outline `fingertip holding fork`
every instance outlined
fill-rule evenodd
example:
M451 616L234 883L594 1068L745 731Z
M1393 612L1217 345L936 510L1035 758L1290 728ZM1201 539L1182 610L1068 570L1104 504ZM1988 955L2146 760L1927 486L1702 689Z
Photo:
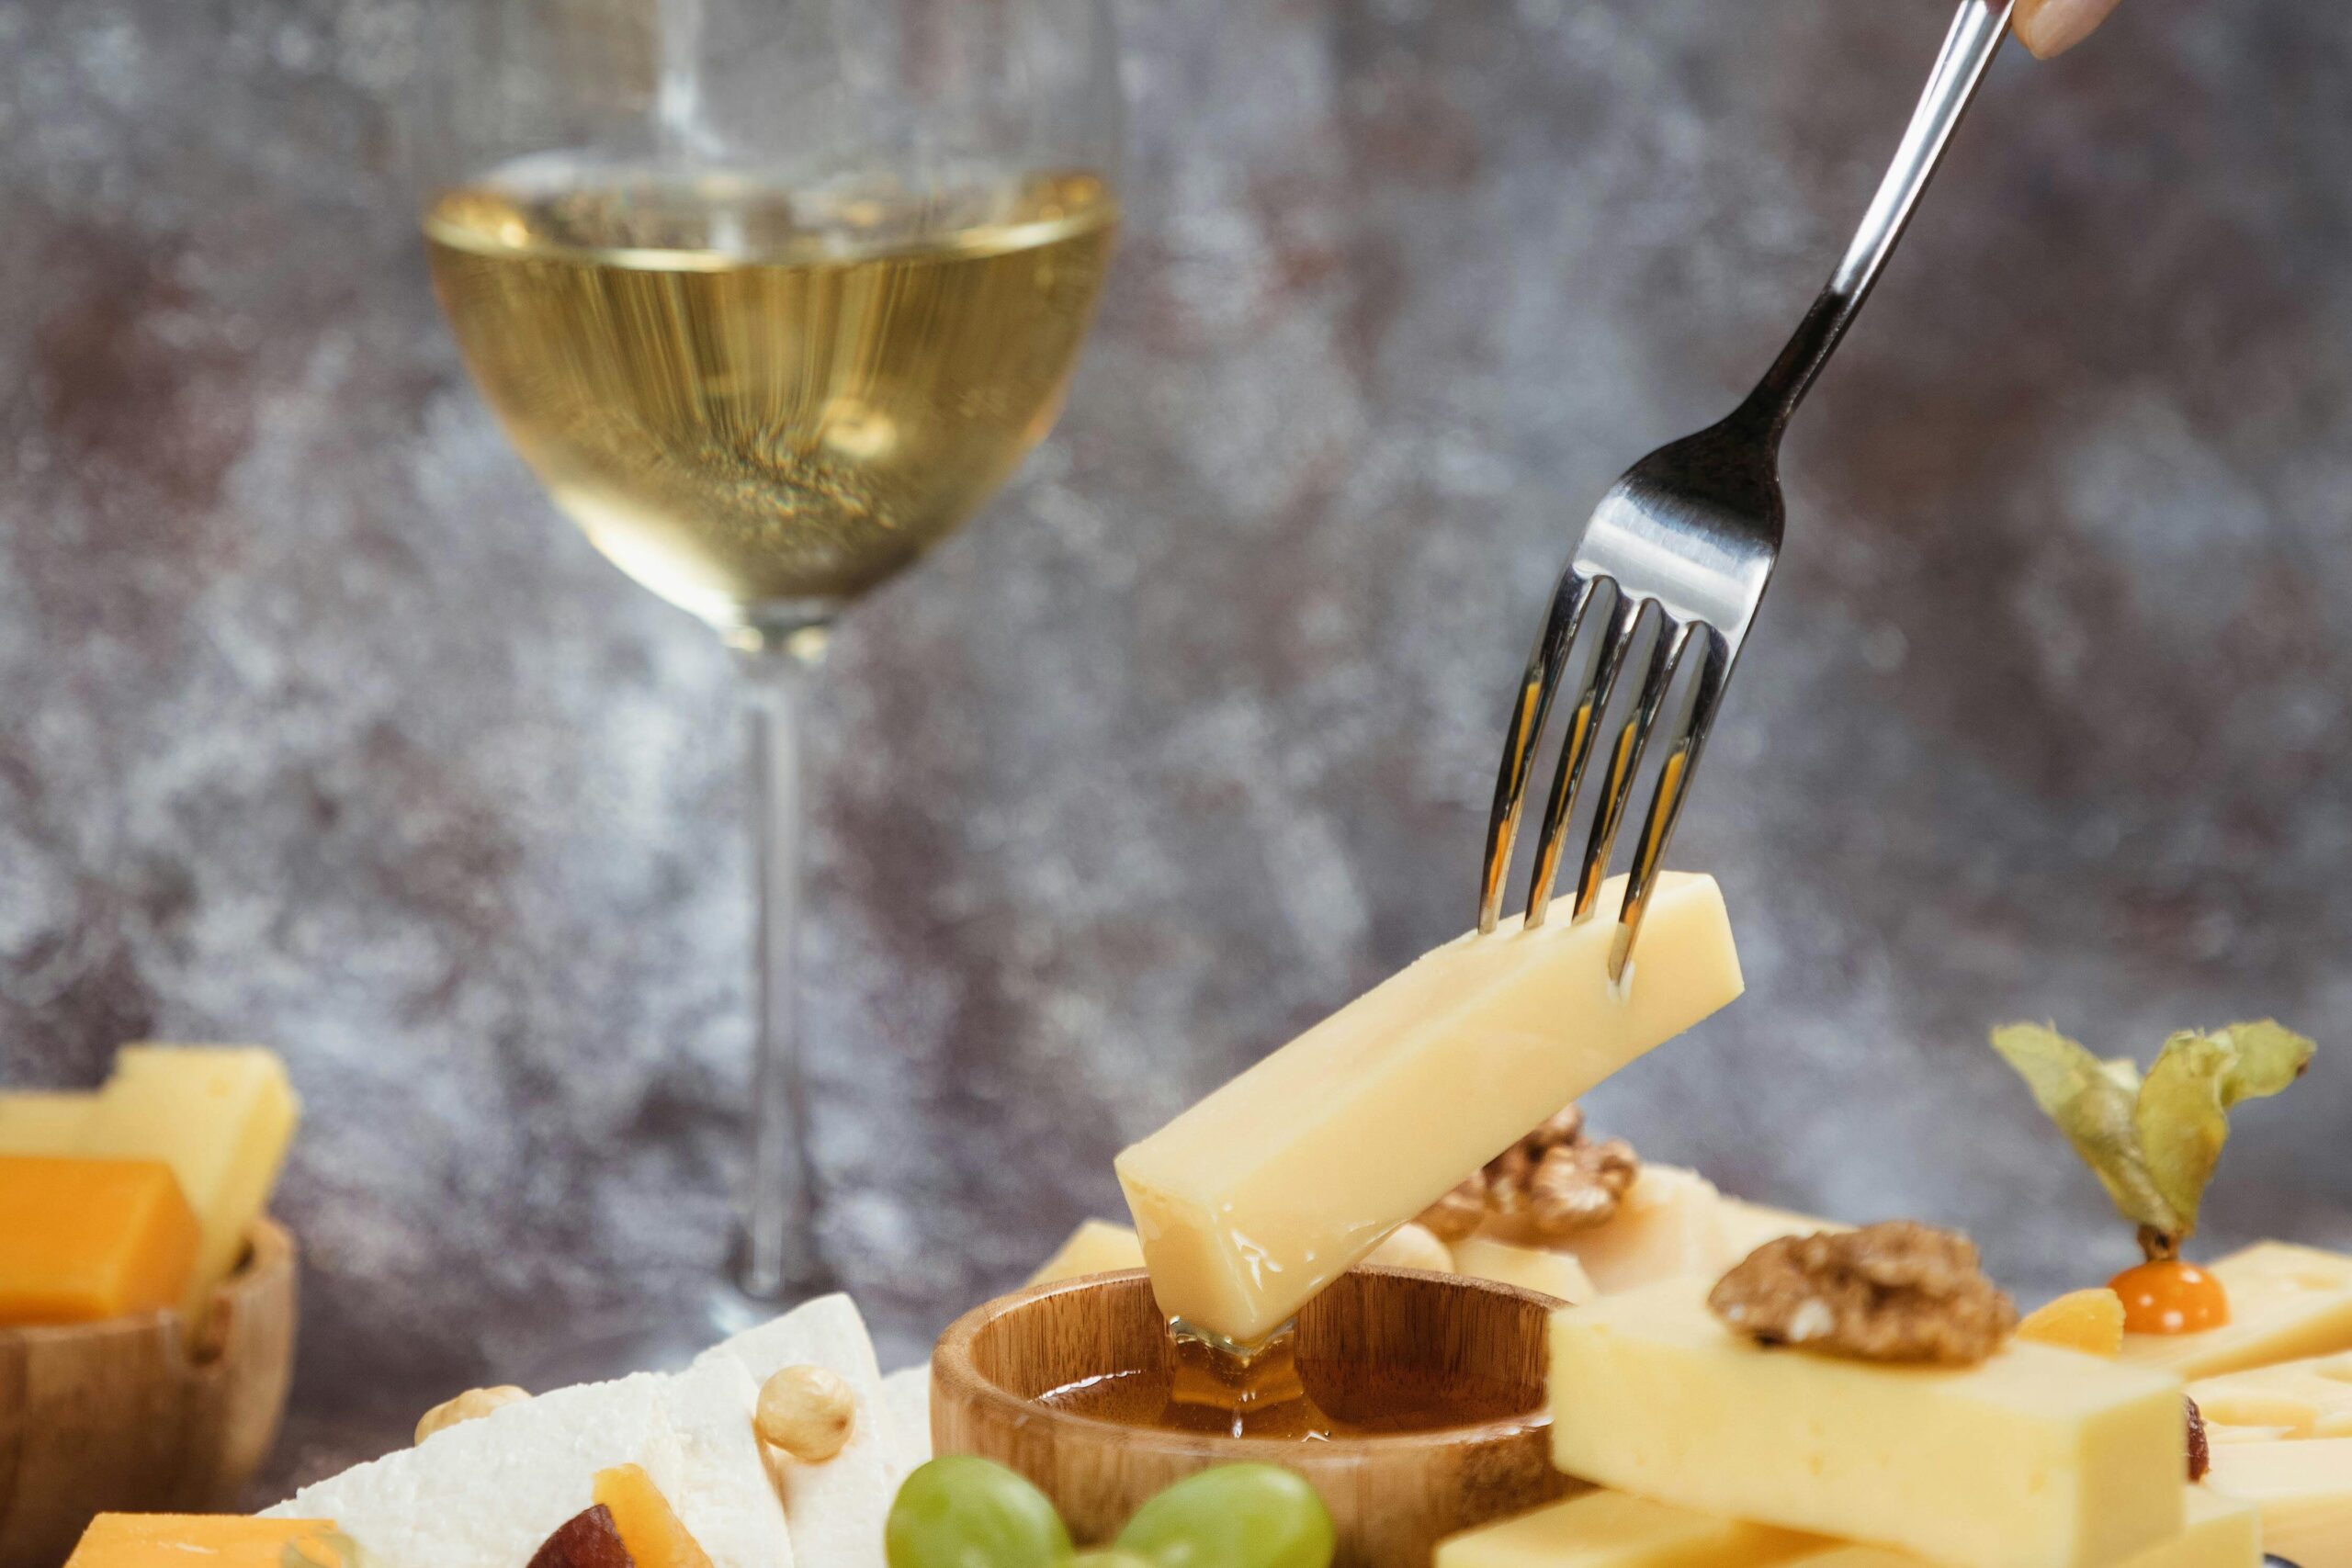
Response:
M1569 827L1618 688L1638 660L1641 685L1615 726L1576 883L1571 919L1581 921L1593 914L1650 740L1663 731L1668 745L1635 847L1608 963L1611 982L1623 984L1644 914L1735 663L1777 560L1784 524L1777 452L1786 425L1865 301L2008 30L2014 0L1962 0L1893 163L1836 271L1767 375L1728 419L1650 454L1616 481L1589 521L1572 562L1561 578L1521 682L1506 733L1482 863L1478 931L1497 930L1535 755L1558 694L1574 691L1533 861L1522 930L1539 928L1548 914Z

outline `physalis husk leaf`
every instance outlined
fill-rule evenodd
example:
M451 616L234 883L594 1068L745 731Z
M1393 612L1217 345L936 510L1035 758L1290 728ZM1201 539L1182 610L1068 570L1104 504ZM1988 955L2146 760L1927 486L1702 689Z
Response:
M2177 1241L2193 1233L2201 1200L2228 1136L2227 1110L2244 1100L2275 1095L2301 1076L2313 1053L2313 1043L2267 1020L2203 1034L2185 1031L2167 1039L2138 1095L2132 1120L2151 1179L2180 1218L2178 1226L2165 1233Z
M2127 1060L2104 1062L2050 1026L2019 1023L1995 1029L1991 1044L2024 1078L2041 1108L2051 1117L2107 1190L2118 1211L2128 1220L2173 1235L2181 1218L2149 1171L2133 1114L2143 1088L2136 1068Z

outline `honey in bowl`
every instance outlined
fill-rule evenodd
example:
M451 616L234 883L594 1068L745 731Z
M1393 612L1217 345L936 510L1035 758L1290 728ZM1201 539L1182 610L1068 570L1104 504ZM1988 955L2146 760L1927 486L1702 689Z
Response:
M1247 1360L1197 1340L1175 1339L1169 1364L1085 1377L1038 1394L1038 1403L1066 1414L1132 1427L1247 1438L1311 1441L1465 1428L1523 1415L1528 1404L1524 1388L1510 1382L1424 1366L1390 1368L1368 1380L1360 1365L1295 1354L1295 1337L1285 1334Z

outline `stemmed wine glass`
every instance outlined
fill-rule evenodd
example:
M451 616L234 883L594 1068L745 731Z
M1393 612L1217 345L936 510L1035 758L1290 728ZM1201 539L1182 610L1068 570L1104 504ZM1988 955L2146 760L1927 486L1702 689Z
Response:
M424 143L428 187L423 219L435 290L479 389L559 506L624 572L709 624L738 654L758 809L757 1049L748 1192L734 1280L753 1299L774 1301L821 1286L795 981L800 818L798 705L835 616L970 517L1051 426L1097 300L1114 233L1121 117L1112 29L1102 0L452 0L437 16Z

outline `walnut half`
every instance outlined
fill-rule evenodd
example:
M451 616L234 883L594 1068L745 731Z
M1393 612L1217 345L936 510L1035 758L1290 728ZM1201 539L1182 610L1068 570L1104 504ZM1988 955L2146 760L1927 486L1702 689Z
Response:
M1780 1238L1763 1245L1722 1278L1708 1297L1708 1306L1728 1325L1766 1344L1785 1344L1860 1359L1973 1364L1989 1356L2016 1326L2014 1304L1982 1272L1975 1247L1962 1235L1907 1221L1883 1223L1852 1232Z

